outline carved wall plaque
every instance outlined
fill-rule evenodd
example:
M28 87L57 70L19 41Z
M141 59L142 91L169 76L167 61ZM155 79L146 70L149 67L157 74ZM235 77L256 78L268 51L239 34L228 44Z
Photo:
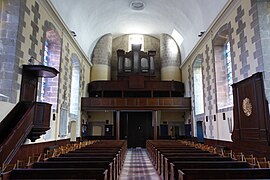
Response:
M250 116L252 113L252 105L250 99L246 97L246 98L243 99L242 103L242 107L243 111L246 116Z

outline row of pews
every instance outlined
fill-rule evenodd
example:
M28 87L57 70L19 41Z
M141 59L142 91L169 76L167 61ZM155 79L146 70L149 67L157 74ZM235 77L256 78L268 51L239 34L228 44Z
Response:
M36 162L31 165L31 167L25 168L17 168L13 170L10 175L10 179L84 179L107 180L118 180L124 161L127 150L127 145L126 141L102 140L79 148L73 149L69 151L63 152L58 153L52 157L46 159L42 161Z
M222 156L214 151L202 149L197 147L188 145L182 141L168 140L148 140L146 143L146 147L150 158L154 166L163 180L175 180L212 179L270 179L270 168L256 168L247 162L242 161L238 161L230 157L226 157Z

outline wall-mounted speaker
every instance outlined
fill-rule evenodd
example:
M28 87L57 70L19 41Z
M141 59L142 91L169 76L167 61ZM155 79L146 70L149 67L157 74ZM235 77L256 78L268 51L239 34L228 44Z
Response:
M226 120L226 115L227 114L223 113L223 120Z

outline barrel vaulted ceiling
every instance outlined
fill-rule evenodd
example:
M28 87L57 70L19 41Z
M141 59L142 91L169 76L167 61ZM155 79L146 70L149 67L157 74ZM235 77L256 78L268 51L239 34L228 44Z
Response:
M200 32L207 30L215 18L229 0L75 0L50 0L70 30L76 33L76 39L86 54L90 57L93 49L98 39L105 34L110 33L115 37L125 34L147 34L159 37L160 33L172 34L173 30L176 30L184 39L180 47L182 59L186 57L198 41ZM136 10L132 9L131 4L140 9L141 1L144 5L143 10Z

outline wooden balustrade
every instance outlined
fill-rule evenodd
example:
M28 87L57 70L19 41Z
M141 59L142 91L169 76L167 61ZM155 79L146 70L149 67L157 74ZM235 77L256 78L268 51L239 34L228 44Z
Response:
M191 110L191 99L186 97L181 97L177 98L82 98L82 110L88 111L89 110L96 110L96 109L100 110L117 109L125 110L130 109L157 109L155 110L164 109L173 109L187 111Z

